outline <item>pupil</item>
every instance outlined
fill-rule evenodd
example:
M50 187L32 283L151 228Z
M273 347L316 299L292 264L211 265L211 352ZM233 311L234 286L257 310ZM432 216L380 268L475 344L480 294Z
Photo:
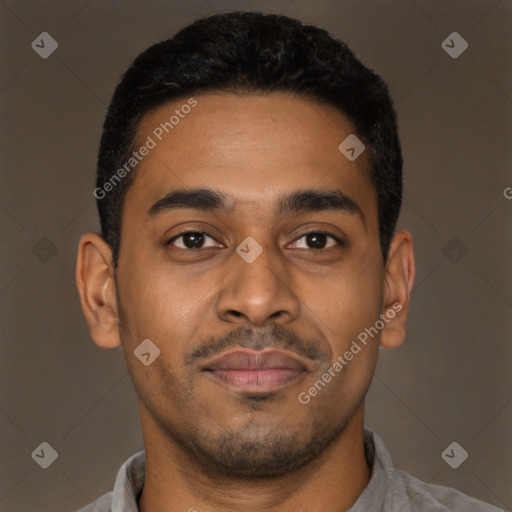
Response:
M183 238L184 245L188 248L200 248L204 239L204 238L203 234L199 233L195 233L191 232L184 235Z
M326 243L326 237L327 235L320 233L315 233L313 234L308 234L307 237L307 243L311 248L320 249L325 247Z

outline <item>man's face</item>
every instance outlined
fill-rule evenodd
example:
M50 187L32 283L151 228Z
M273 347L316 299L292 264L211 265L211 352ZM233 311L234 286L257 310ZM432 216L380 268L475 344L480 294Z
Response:
M380 251L376 194L370 182L365 154L350 162L337 147L354 129L350 122L334 108L286 94L236 96L227 94L197 95L197 104L160 142L153 132L188 100L176 101L146 115L139 126L136 147L142 146L150 135L157 145L141 160L134 183L125 197L117 274L121 339L131 377L139 395L142 429L188 451L205 468L240 476L269 477L298 467L313 459L340 433L357 411L361 411L377 358L378 336L374 338L322 387L305 405L298 396L313 386L362 331L374 325L383 311L384 268ZM226 203L224 207L204 194L187 206L157 207L148 215L152 206L171 192L199 189L216 192ZM135 347L148 338L162 351L153 363L146 367L133 354ZM299 196L294 203L281 199L304 191L330 195L323 200ZM223 363L215 359L241 349L242 353ZM253 352L268 353L268 359L258 361ZM292 360L269 354L274 349Z

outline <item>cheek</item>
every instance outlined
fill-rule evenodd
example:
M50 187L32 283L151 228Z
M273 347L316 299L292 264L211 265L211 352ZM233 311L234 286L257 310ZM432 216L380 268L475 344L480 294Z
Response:
M125 276L125 284L121 298L124 315L123 328L121 332L122 343L127 357L133 359L133 351L144 339L150 339L160 351L159 364L164 365L162 377L165 382L171 382L175 376L183 385L185 381L183 359L190 350L190 346L204 337L204 324L211 310L212 295L218 287L219 279L213 280L206 277L186 280L183 274L177 275L154 267L130 276ZM139 368L139 360L132 367L140 376L140 386L150 391L156 376L152 373L144 373L145 368Z
M185 287L169 273L162 272L154 267L139 264L134 266L138 270L120 272L119 283L120 299L126 323L130 326L130 334L137 335L162 337L182 318L186 315L194 303L194 286Z
M381 312L382 294L382 270L378 262L363 257L353 264L348 264L334 272L320 285L318 281L309 284L309 291L304 290L303 295L306 299L306 307L314 311L320 323L320 327L332 341L333 352L338 353L345 350L346 344L366 328L374 324Z

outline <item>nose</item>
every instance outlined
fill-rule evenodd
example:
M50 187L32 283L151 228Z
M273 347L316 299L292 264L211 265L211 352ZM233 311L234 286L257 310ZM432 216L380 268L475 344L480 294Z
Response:
M287 323L298 317L300 310L300 301L294 291L295 287L290 270L286 265L285 258L277 252L265 248L261 254L251 264L246 261L235 252L230 258L231 270L226 276L218 295L217 308L219 318L223 321L248 328L267 325L269 323Z

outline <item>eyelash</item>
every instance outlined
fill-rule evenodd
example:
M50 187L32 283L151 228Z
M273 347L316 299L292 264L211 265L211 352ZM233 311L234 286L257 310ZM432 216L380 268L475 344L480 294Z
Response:
M332 233L328 231L320 229L317 229L306 232L302 234L294 240L296 242L301 239L311 234L322 234L327 236L331 238L341 247L345 247L346 243L342 240ZM203 231L191 229L189 229L174 236L166 242L165 246L170 246L174 241L187 234L201 234L205 235L209 237L217 242L214 237ZM179 250L198 251L204 248L195 249L185 248L187 249L179 248ZM329 247L321 249L311 249L309 250L320 251L325 250L331 248Z

